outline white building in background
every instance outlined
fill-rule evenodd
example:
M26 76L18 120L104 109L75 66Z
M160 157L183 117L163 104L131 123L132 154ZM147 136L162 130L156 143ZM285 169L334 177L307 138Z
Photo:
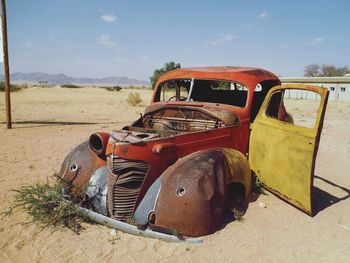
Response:
M329 100L342 101L350 101L350 84L344 84L342 85L338 85L324 86L328 88L329 88L330 92L329 96Z
M343 77L310 77L288 78L280 78L282 83L285 84L299 83L300 84L309 84L318 86L328 88L330 92L329 95L329 101L350 101L350 75L348 74ZM295 99L317 99L317 96L313 93L302 91L293 91L285 95Z

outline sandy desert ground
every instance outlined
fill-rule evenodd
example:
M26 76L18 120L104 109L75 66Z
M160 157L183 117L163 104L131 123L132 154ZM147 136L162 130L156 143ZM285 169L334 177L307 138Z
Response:
M204 243L197 245L166 243L161 241L128 235L118 231L116 236L110 235L110 229L99 225L84 225L86 230L77 235L66 229L53 232L49 230L41 230L34 224L22 225L30 219L24 212L18 211L11 217L0 218L0 262L200 262L350 262L350 103L338 102L329 102L317 160L315 174L314 204L317 214L312 218L271 194L260 195L257 201L250 203L243 221L232 221L214 234L203 238ZM14 128L8 131L4 122L4 94L0 92L0 212L5 211L13 197L13 193L9 190L18 188L22 185L43 182L56 171L67 153L92 133L99 130L111 131L136 119L150 101L150 91L139 91L144 101L141 106L130 107L125 100L128 90L114 93L94 88L73 89L45 88L26 90L12 94ZM308 106L302 101L295 101L294 109L308 119ZM267 208L259 208L259 202L265 203Z

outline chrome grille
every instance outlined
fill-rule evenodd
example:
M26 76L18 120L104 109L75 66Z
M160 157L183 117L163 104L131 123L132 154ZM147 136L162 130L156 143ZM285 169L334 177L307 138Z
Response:
M108 181L108 206L109 212L112 218L119 220L125 221L129 217L131 217L141 186L146 175L148 170L148 164L143 161L134 160L130 160L109 156L107 160L108 165L112 173L109 174Z

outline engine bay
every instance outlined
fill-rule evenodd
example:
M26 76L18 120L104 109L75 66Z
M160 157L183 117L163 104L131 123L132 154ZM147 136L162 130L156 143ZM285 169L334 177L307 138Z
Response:
M197 109L186 107L166 107L149 112L142 116L131 125L125 127L119 132L116 131L111 135L119 141L126 141L133 143L141 140L143 141L174 136L179 134L196 132L220 128L237 125L238 127L238 119L232 112L221 112L221 116L216 116L214 112L202 109Z

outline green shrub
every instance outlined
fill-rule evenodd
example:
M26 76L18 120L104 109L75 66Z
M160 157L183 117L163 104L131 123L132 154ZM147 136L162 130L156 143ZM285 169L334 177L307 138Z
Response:
M81 88L83 87L71 84L64 84L66 85L62 85L61 87L66 88L73 88L74 89Z
M129 105L135 106L142 102L142 100L138 92L132 92L128 95L127 99L126 99Z
M53 88L53 85L47 84L40 84L39 87L42 88Z
M101 87L108 91L120 92L118 91L122 90L122 87L117 85L118 86L106 87Z
M78 209L80 206L80 201L76 198L67 195L63 195L62 183L57 180L52 186L48 183L23 186L16 190L12 190L16 193L12 204L9 210L5 212L5 215L10 216L15 208L21 208L32 217L32 222L37 223L42 228L50 227L55 230L61 226L64 226L72 230L77 233L79 233L81 229L81 221L88 221L86 215Z
M252 180L253 178L252 183L252 192L259 194L264 194L265 190L265 186L263 182L254 174L253 173Z
M21 86L21 85L10 84L10 92L17 92L22 90L24 88L22 87ZM0 91L3 92L5 91L5 86L3 81L1 81L0 84Z
M31 88L33 87L29 84L27 83L23 83L19 85L22 89L26 89Z

